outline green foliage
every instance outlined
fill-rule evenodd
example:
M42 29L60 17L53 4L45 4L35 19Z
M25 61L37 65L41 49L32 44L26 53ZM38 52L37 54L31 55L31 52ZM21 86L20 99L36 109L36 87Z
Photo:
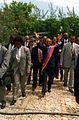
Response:
M63 9L54 8L52 4L50 2L49 11L48 9L45 13L43 9L42 11L33 4L31 3L25 3L13 1L13 2L8 5L6 3L5 6L1 9L0 10L0 43L5 44L8 42L9 42L9 38L11 34L20 34L24 36L26 35L30 35L34 34L34 31L39 32L43 32L48 33L47 36L52 38L58 34L62 32L62 33L67 32L71 35L73 34L74 35L79 36L79 18L75 13L75 11L73 7L72 12L67 6L67 13L68 14L64 13Z
M29 4L25 3L21 3L21 2L18 3L14 1L9 5L6 4L4 8L0 11L0 42L3 42L4 44L4 41L7 42L9 41L10 34L16 34L14 33L19 34L20 34L24 35L30 33L31 25L32 20L33 22L31 15L32 10L34 7L34 5L30 3Z
M68 34L71 35L79 36L79 28L78 30L79 26L79 18L77 17L66 17L68 18L63 18L61 22L63 29L63 33L66 32L70 33Z

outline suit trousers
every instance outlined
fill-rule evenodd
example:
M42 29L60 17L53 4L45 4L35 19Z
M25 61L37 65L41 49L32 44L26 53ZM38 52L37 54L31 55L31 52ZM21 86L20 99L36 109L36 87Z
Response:
M42 79L42 92L44 92L45 94L46 90L47 80L47 75L48 77L48 92L51 88L51 85L53 82L55 69L53 68L45 68L45 70L43 70Z
M69 81L68 86L69 88L73 88L74 86L74 69L72 68L70 68Z
M64 85L67 85L68 79L69 68L64 68Z
M72 68L65 68L64 71L64 84L67 85L67 83L69 88L73 88L74 82L74 69Z
M42 83L41 70L41 68L33 67L33 83L32 88L34 91L37 86L37 82L38 78L39 77L39 83L40 85ZM38 70L39 71L39 75L38 77Z
M5 86L3 85L1 86L0 87L0 102L7 100L6 99L5 90Z
M26 80L26 74L22 75L18 72L14 75L13 88L13 99L16 100L18 96L19 88L20 86L21 88L21 93L24 94L25 94L25 90Z

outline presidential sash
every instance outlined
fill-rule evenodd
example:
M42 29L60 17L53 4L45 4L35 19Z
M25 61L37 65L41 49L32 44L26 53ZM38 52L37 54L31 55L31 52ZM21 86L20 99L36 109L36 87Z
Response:
M50 59L54 50L54 47L56 46L50 46L48 49L47 53L43 62L42 67L42 72L43 70L46 66Z

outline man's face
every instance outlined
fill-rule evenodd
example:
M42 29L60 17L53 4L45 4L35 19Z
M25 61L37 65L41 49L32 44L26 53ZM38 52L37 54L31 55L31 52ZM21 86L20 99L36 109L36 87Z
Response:
M42 47L43 44L43 42L42 38L39 42L39 43Z
M49 39L46 40L46 45L49 46L52 44L52 41Z
M34 45L34 41L30 41L30 46L33 46Z
M75 37L73 37L70 39L71 43L75 42Z
M66 35L64 35L64 39L68 39L68 36Z
M68 33L64 33L64 39L68 39Z
M22 44L21 43L21 42L16 41L14 45L15 47L20 48Z

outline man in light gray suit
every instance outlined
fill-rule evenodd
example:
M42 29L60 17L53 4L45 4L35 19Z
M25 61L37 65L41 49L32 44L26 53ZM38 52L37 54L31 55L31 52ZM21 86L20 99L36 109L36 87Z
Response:
M69 81L68 85L70 93L71 92L73 92L72 87L73 89L74 81L74 70L76 61L79 51L79 45L75 43L75 38L76 40L75 36L71 36L70 38L70 42L65 44L63 47L61 55L60 63L61 67L64 69L64 86L67 86L68 78L68 72L70 76L69 77Z
M28 76L30 72L31 62L31 57L30 53L29 48L25 47L24 44L23 40L21 36L16 36L14 40L14 47L15 47L12 51L11 57L11 61L10 65L11 63L11 68L13 72L14 77L13 84L13 101L12 99L11 105L14 105L17 99L18 95L19 86L20 84L21 88L22 97L25 97L26 93L25 95L25 88L26 78L26 74Z
M1 105L1 109L5 108L6 104L5 91L5 86L3 81L3 77L7 70L9 66L10 54L9 52L4 46L0 45L0 99Z

